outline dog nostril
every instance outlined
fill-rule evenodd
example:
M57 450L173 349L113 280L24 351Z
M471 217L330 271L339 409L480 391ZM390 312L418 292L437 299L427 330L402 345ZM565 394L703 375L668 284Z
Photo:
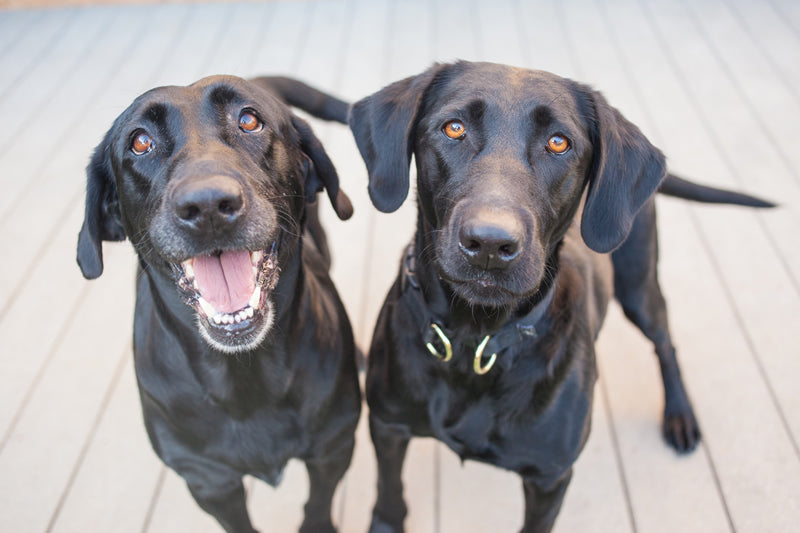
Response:
M498 250L498 254L501 258L510 259L516 256L519 250L518 244L511 242L513 243L509 243L501 245Z
M218 207L218 211L222 214L228 216L235 214L241 207L241 202L238 202L238 206L236 201L228 200L224 200L219 203Z
M479 241L475 240L470 240L462 246L469 252L474 253L479 253L481 249L481 244Z
M179 217L183 220L187 221L191 221L197 219L200 214L200 209L195 205L183 205L178 208L177 213Z

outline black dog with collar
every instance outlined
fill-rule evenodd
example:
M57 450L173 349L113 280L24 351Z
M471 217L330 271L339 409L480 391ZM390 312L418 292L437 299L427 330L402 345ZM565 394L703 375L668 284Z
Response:
M388 213L399 207L408 195L410 159L416 157L418 218L414 242L378 317L369 354L366 387L371 433L378 457L378 495L371 527L373 533L401 532L406 511L402 493L401 470L408 442L412 436L434 436L464 459L474 459L520 473L525 495L524 533L545 532L552 528L571 476L572 466L588 437L596 371L594 344L611 297L618 298L626 314L654 344L661 368L665 392L664 437L679 453L693 450L701 435L683 385L668 327L665 303L657 281L657 243L653 194L659 191L695 200L765 206L769 205L745 195L700 186L666 174L664 156L632 125L591 88L551 74L487 63L462 62L434 66L422 74L395 83L353 105L349 122L369 173L369 194L377 208Z

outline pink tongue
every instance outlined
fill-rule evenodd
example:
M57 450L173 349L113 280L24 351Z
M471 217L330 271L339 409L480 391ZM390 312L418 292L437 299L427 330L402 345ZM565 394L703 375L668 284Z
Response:
M246 307L255 288L255 282L250 259L250 252L244 251L227 251L218 256L199 256L194 259L193 267L197 284L202 297L212 305L217 311L225 313L232 313Z

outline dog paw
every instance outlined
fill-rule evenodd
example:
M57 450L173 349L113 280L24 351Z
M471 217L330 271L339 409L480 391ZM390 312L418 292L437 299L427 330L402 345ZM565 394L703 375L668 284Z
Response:
M699 426L692 411L688 410L683 412L673 413L665 413L663 425L663 435L668 444L672 447L679 453L689 453L695 449L701 438Z
M402 525L398 527L393 526L384 521L376 515L373 515L372 521L370 526L369 533L404 533L404 529Z

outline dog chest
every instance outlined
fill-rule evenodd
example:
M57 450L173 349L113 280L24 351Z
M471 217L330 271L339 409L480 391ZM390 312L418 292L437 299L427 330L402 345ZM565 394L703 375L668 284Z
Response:
M594 379L583 372L580 366L576 366L568 372L560 386L548 391L548 385L506 387L510 384L500 382L495 388L477 396L466 389L443 384L432 392L428 406L428 417L433 434L463 459L474 459L515 471L558 471L569 466L576 459L588 436Z
M301 456L309 450L313 438L311 431L302 422L302 417L295 409L270 407L257 410L244 419L234 419L218 407L201 398L177 397L172 399L169 406L160 405L144 391L141 391L144 417L154 449L164 462L180 473L185 469L191 469L199 457L243 474L251 474L273 485L279 483L283 469L290 458Z

